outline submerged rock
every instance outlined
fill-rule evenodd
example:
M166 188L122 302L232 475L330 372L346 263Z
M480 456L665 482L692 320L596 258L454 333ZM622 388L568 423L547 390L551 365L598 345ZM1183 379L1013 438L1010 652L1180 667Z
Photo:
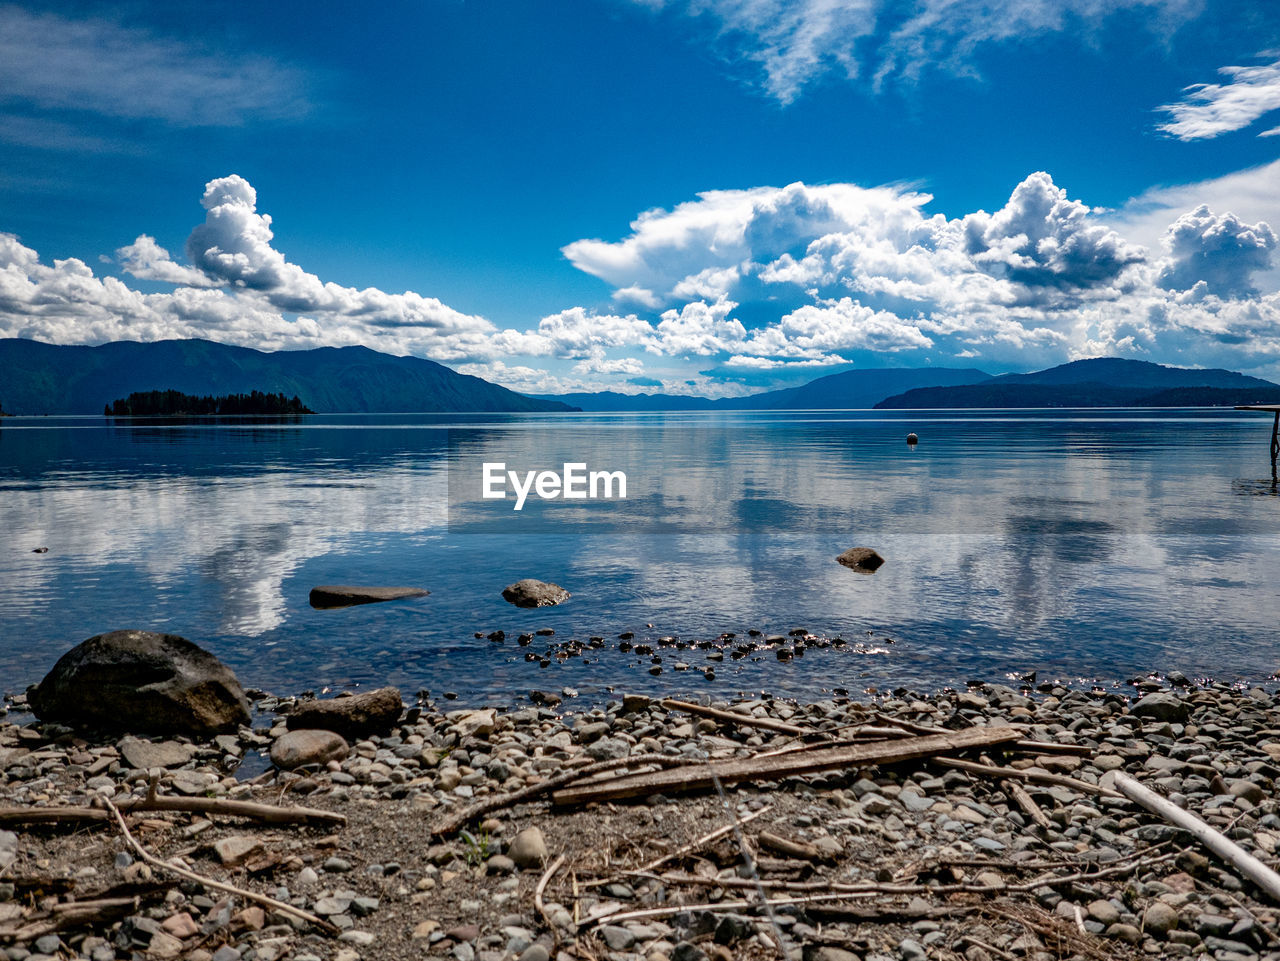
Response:
M316 729L335 732L350 740L358 740L372 735L388 733L397 722L403 710L400 691L394 687L386 687L377 690L344 697L321 700L307 700L299 703L287 717L287 725L291 730Z
M124 732L205 735L231 731L250 723L249 703L238 680L216 657L181 636L126 629L93 636L65 654L43 680L29 691L29 705L40 720L84 728Z
M839 555L836 559L841 565L861 573L872 573L885 563L885 559L873 549L864 547L854 547Z
M533 579L523 579L505 588L502 592L503 598L517 607L531 608L557 605L569 599L570 593L558 585Z
M310 591L309 602L314 609L329 609L408 598L427 596L430 592L424 589L409 587L367 587L326 585L315 587Z
M270 750L270 758L278 769L290 770L309 764L325 764L332 760L341 761L349 756L349 746L342 736L330 730L301 729L288 731L273 743Z

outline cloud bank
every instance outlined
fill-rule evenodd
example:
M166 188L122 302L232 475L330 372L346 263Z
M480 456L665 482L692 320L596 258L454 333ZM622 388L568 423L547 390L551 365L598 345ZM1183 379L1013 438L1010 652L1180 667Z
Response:
M427 357L526 391L663 388L675 392L736 393L796 371L853 363L871 366L967 365L1019 370L1099 354L1277 372L1280 367L1280 311L1275 252L1279 239L1268 222L1205 204L1183 205L1194 194L1247 201L1271 168L1234 176L1231 188L1154 192L1135 201L1142 213L1100 211L1071 196L1044 171L1026 177L999 208L951 218L929 212L930 195L901 187L805 184L707 192L671 209L643 212L620 240L583 239L563 249L570 262L611 287L613 308L568 307L523 329L505 328L415 291L395 293L326 282L275 248L271 216L259 210L256 190L237 174L211 180L201 198L205 218L191 230L181 262L145 233L115 252L123 277L100 275L79 259L55 260L51 266L11 234L0 234L0 335L76 344L197 337L269 350L358 344L389 353Z
M1141 20L1153 31L1165 35L1200 14L1201 0L989 0L983 3L957 3L953 0L919 0L906 4L895 0L632 0L642 6L688 16L709 29L710 40L729 62L754 62L763 74L759 84L763 91L784 105L796 100L805 86L828 73L878 86L890 80L913 80L929 69L941 69L956 75L976 76L975 57L984 46L1070 31L1088 34L1117 12L1131 9L1142 14Z
M303 73L275 61L225 50L206 49L107 19L69 19L53 13L34 13L15 6L0 6L0 104L19 104L74 114L89 112L122 119L158 120L178 126L236 126L251 120L279 120L297 117L309 111Z

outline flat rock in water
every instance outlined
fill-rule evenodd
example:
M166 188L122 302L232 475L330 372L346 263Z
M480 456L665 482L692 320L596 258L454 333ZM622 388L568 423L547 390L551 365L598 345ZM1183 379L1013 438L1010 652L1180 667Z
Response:
M42 682L28 691L29 705L39 719L74 727L134 733L183 734L202 736L231 731L251 722L249 703L236 676L214 656L181 636L125 629L93 636L62 656Z
M841 565L861 573L872 573L885 563L885 559L873 549L864 547L856 547L850 549L835 558Z
M424 589L408 587L369 587L328 585L315 587L310 591L309 602L314 609L329 609L408 598L427 596L430 592Z
M533 579L523 579L506 587L502 592L503 598L517 607L532 608L557 605L569 599L570 593L558 585Z
M286 718L287 726L292 730L315 729L334 732L349 740L358 740L373 735L385 735L396 725L403 710L400 691L394 687L388 687L351 696L320 700L301 701Z
M270 758L278 769L289 770L309 764L325 764L331 760L343 760L349 755L349 745L339 734L326 730L301 729L288 731L273 743L270 750Z
M196 751L193 746L173 741L164 741L154 742L130 736L123 739L117 746L126 763L132 768L148 770L154 767L178 767L190 761Z

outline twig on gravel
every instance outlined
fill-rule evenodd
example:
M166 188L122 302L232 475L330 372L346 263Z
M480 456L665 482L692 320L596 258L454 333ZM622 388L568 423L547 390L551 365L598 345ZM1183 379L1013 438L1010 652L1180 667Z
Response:
M728 824L714 830L698 838L663 856L624 874L634 874L651 872L665 864L694 852L734 831L734 824ZM739 824L745 824L768 813L773 810L773 805L767 805L740 818ZM598 887L612 882L612 877L587 883L586 887Z
M992 955L1008 961L1015 961L1015 956L995 946L968 935L962 935L959 940L964 943L974 946Z
M1018 778L1035 782L1068 787L1083 793L1118 799L1125 798L1123 794L1080 780L1063 775L1053 774L1043 770L1021 769L999 766L989 766L975 762L952 758L932 757L928 761L939 766L951 768L989 777L1003 777Z
M124 799L114 806L125 812L166 811L223 815L273 823L330 824L345 825L346 817L339 813L304 807L288 807L222 798L158 796L154 793L154 784L149 784L147 797ZM0 824L26 824L83 821L108 821L112 819L108 811L95 807L59 805L46 807L0 807Z
M689 766L704 763L699 760L669 755L648 753L620 758L607 759L570 770L511 792L487 798L468 807L441 822L431 829L432 836L439 837L454 834L473 820L487 814L539 797L559 788L596 774L603 773L622 767L653 765L668 767Z
M546 910L544 899L545 890L550 880L563 865L566 859L564 854L559 854L547 868L537 883L534 893L534 902L536 910L556 938L557 945L559 941L558 930L551 920Z
M845 893L833 893L771 899L711 902L691 905L669 905L664 907L606 914L589 918L581 924L595 926L614 925L629 921L673 916L685 912L710 912L739 911L757 908L770 908L798 904L820 903L830 901L847 900L864 895Z
M556 806L581 805L596 801L617 800L660 793L688 792L715 789L717 783L724 786L750 780L779 781L795 775L811 775L839 769L861 768L929 759L940 755L988 747L1018 739L1018 731L1012 727L991 727L894 740L874 741L846 747L826 748L795 754L786 754L762 760L752 757L705 762L685 770L623 776L557 790L552 799Z
M758 718L750 714L722 710L673 699L665 699L660 702L662 707L667 709L726 722L739 726L760 728L800 736L818 733L812 729L768 718Z
M872 882L841 883L825 879L811 881L759 880L762 886L775 890L798 892L815 891L830 891L858 895L886 894L901 895L918 895L1027 893L1043 887L1055 887L1079 881L1089 881L1125 874L1173 859L1177 854L1176 850L1153 858L1139 859L1098 871L1081 871L1065 875L1044 875L1028 881L1015 884L981 884L966 882L936 885ZM683 884L692 886L749 889L756 886L754 881L738 878L705 878L694 875L668 873L660 875L642 875L670 884Z
M205 877L185 868L159 859L146 850L132 835L119 808L107 797L100 795L97 799L113 817L127 844L147 863L161 870L167 871L204 886L253 901L275 910L301 918L321 930L335 936L341 932L335 925L311 913L270 897Z
M1037 826L1044 830L1049 830L1052 825L1048 817L1025 789L1018 782L1008 778L1003 778L998 781L999 788L1028 815ZM991 767L997 767L994 762L984 756L980 762Z

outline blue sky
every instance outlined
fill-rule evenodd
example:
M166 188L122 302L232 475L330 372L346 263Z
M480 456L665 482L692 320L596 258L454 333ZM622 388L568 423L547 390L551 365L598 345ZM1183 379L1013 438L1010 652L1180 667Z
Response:
M613 388L734 395L858 366L965 366L1018 371L1103 353L1184 365L1227 366L1280 378L1280 9L1273 4L1175 0L911 0L564 0L551 4L421 0L362 8L301 4L0 4L0 334L73 344L195 336L275 350L355 343L427 357L529 391Z

